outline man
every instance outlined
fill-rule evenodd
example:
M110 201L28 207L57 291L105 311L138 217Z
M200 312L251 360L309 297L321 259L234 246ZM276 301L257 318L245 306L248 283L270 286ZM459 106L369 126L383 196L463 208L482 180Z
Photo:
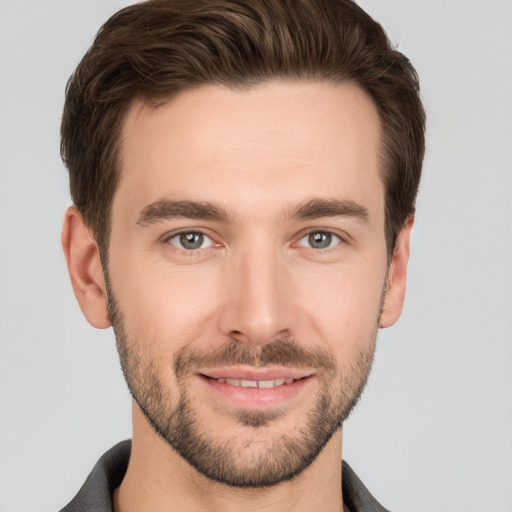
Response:
M75 294L86 319L96 328L114 327L123 371L133 398L133 438L104 454L66 511L180 510L375 511L383 509L342 459L342 425L362 392L372 363L377 330L394 324L400 316L405 292L410 233L424 150L424 118L415 71L406 58L391 47L381 27L350 0L152 0L121 10L106 23L68 83L62 127L62 155L69 170L73 205L65 214L62 241Z

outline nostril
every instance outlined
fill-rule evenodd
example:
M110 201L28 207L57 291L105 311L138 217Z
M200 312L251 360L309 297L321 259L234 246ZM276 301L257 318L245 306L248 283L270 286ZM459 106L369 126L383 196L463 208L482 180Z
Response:
M238 342L243 342L247 340L247 336L242 333L242 332L238 330L234 330L229 333L230 338L235 342L240 343Z

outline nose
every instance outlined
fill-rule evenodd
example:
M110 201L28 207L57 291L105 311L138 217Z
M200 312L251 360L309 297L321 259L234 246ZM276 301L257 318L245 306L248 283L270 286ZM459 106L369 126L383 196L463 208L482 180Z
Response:
M243 254L235 255L225 267L222 305L218 312L219 328L222 334L238 341L256 346L265 344L281 336L292 336L293 310L292 303L293 289L291 276L286 264L282 257L269 247L258 251L245 250Z

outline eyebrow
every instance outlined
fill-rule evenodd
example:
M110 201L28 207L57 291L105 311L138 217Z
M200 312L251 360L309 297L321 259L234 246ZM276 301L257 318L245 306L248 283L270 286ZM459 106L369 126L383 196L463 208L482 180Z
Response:
M226 222L231 220L234 216L229 214L224 208L214 203L206 202L200 202L183 200L179 201L169 200L158 200L144 207L141 211L137 220L137 224L142 226L155 223L162 220L176 218L184 218L222 221Z
M209 202L200 202L185 200L178 201L172 200L158 200L144 207L141 211L136 223L141 226L155 223L163 220L175 218L183 218L229 222L234 220L236 216L217 204ZM370 216L368 210L361 205L350 200L328 199L312 199L286 212L284 216L286 220L305 220L326 217L352 217L368 223Z
M370 220L370 215L368 209L361 205L351 200L328 199L312 199L297 207L292 210L285 215L286 218L301 220L315 219L325 217L351 217L362 221L366 223Z

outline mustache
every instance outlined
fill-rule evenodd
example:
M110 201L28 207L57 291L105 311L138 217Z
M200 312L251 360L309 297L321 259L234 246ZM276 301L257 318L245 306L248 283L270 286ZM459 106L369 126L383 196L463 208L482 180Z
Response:
M272 366L278 366L298 368L311 368L330 373L336 369L336 363L333 357L323 348L306 348L299 345L290 337L281 337L262 346L252 347L240 341L230 340L218 348L209 352L205 352L192 347L183 347L177 351L174 364L176 375L179 377L199 368L209 368L223 366L247 365L258 368Z

